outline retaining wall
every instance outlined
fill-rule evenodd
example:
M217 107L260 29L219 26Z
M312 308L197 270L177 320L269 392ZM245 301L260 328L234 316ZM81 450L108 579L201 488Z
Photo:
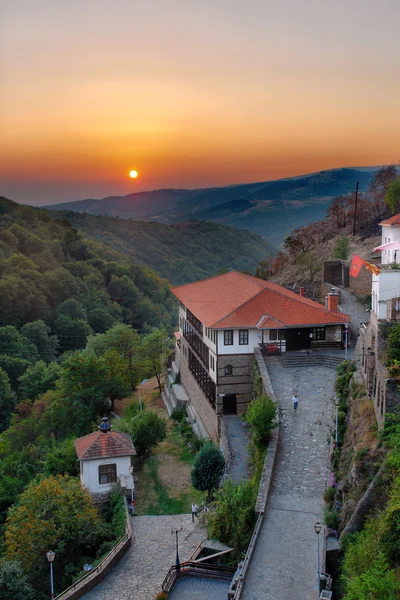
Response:
M273 429L266 456L260 481L258 493L255 507L255 511L258 515L256 523L239 575L234 596L234 600L240 600L246 576L258 538L265 512L271 486L272 478L277 454L279 439L279 424ZM259 348L255 348L255 356L262 379L263 392L277 402L278 401L275 395L264 359Z
M103 580L110 571L116 565L132 544L133 536L126 498L124 497L126 520L126 531L125 535L116 545L106 557L93 569L56 597L56 600L76 600L80 598L86 593Z

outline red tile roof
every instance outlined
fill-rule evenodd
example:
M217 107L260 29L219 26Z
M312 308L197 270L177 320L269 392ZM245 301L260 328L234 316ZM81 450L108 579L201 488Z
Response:
M394 225L400 225L400 213L399 213L381 222L380 223L381 227L383 225L389 225L387 226Z
M135 455L136 451L133 445L130 435L128 434L110 431L106 433L99 431L74 440L74 444L79 460L90 460L94 459L118 457Z
M219 276L173 288L171 292L208 328L253 328L257 326L264 328L278 328L298 326L338 324L350 322L350 317L345 314L328 311L320 304L297 294L276 284L237 272L231 272Z

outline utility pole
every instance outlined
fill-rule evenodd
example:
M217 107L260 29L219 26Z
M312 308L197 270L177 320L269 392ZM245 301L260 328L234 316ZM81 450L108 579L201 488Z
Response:
M359 186L359 182L357 181L356 183L355 200L354 214L353 229L353 236L355 236L356 228L356 224L357 208L358 192Z

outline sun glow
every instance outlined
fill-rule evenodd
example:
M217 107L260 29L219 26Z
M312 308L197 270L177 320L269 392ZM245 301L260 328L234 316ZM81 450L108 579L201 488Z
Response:
M129 172L129 176L134 179L138 177L138 172L136 170L132 170Z

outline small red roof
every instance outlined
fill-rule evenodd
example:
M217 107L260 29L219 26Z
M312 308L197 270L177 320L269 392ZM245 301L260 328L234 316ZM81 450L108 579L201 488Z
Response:
M135 455L136 451L129 434L109 431L106 433L99 431L74 440L74 444L79 460L90 460L104 458L109 458Z
M208 328L253 328L257 327L266 328L283 328L289 326L325 325L346 323L350 322L350 317L344 313L328 311L320 304L297 294L278 285L252 276L237 272L231 272L219 276L173 288L171 292Z
M400 225L400 213L399 213L381 222L380 223L381 226L385 226Z

